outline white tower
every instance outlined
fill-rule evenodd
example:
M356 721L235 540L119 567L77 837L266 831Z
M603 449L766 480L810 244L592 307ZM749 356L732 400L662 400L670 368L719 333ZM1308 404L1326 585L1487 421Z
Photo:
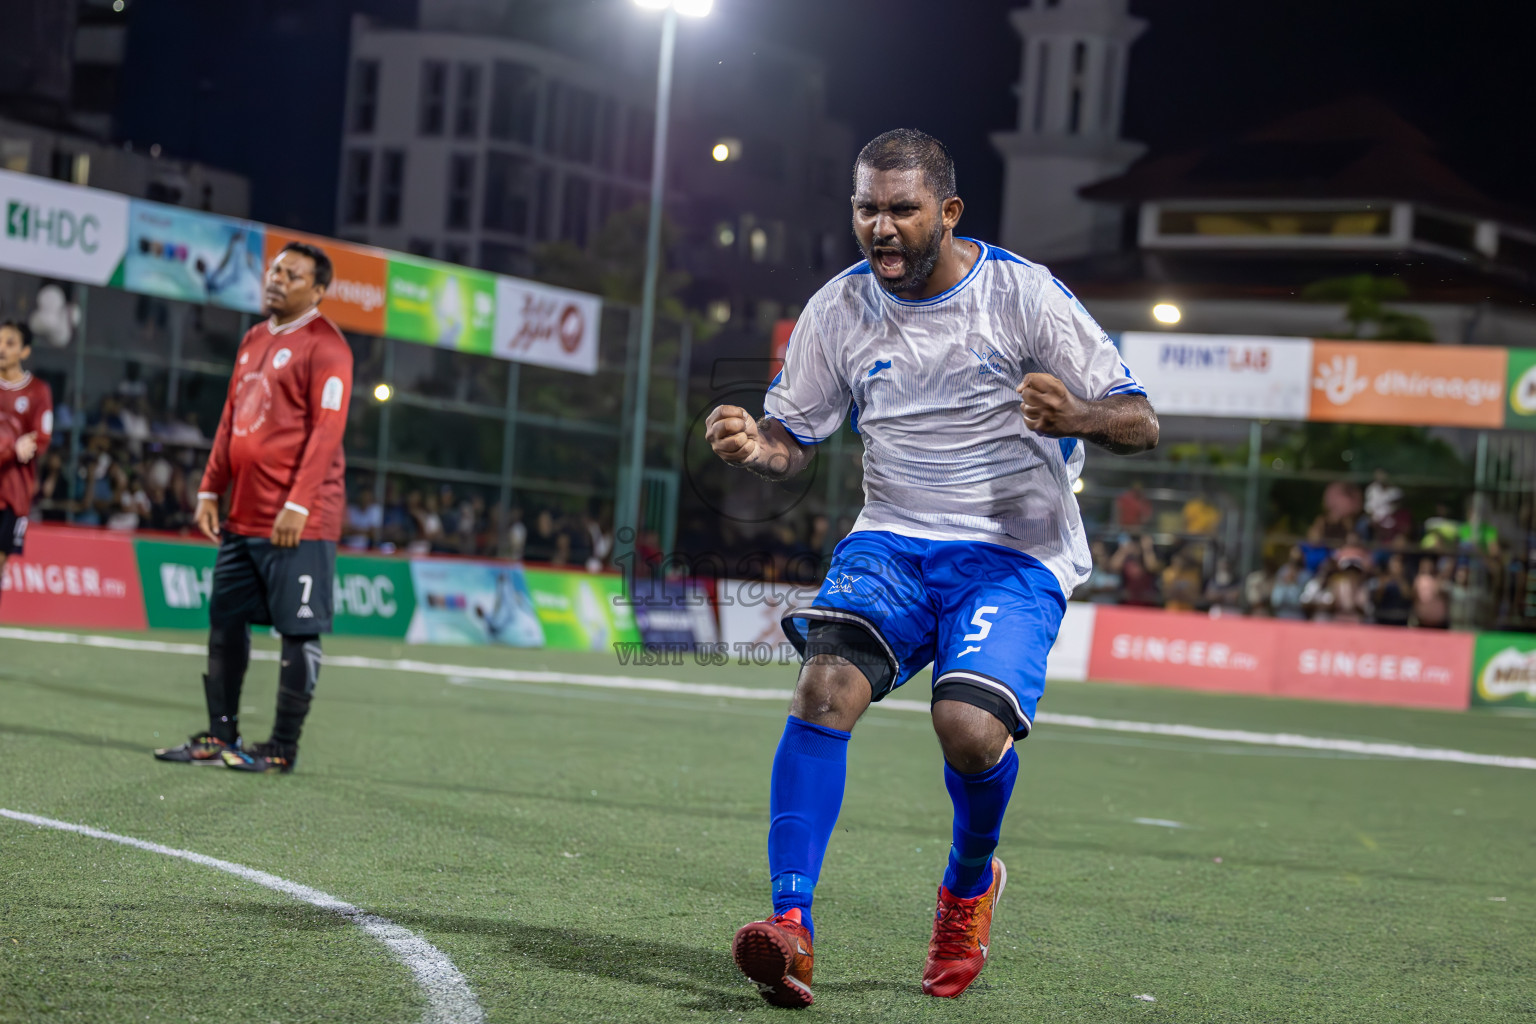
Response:
M1119 138L1129 47L1145 29L1145 22L1128 14L1128 0L1023 0L1023 6L1010 12L1010 22L1022 38L1021 75L1015 89L1018 100L1017 131L993 133L992 142L1006 162L1000 243L1031 259L1049 260L1074 257L1115 246L1119 223L1118 211L1103 209L1078 197L1077 189L1123 171L1145 147Z

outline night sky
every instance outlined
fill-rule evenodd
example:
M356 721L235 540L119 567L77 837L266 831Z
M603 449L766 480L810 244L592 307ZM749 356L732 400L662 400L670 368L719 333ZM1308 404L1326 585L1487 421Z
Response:
M1125 132L1161 153L1257 126L1276 116L1363 91L1382 98L1435 139L1443 159L1493 197L1536 211L1536 144L1532 137L1536 79L1528 70L1536 4L1508 0L1132 0L1132 10L1151 24L1132 52ZM329 232L335 177L348 10L407 10L410 0L240 0L212 5L191 0L136 0L122 121L128 136L253 175L310 176L314 194L272 201L272 187L257 179L255 216ZM717 0L714 15L684 31L755 34L822 57L828 66L832 111L863 140L894 126L916 126L945 140L957 158L967 233L996 238L1003 167L987 141L988 133L1013 127L1019 41L1005 19L1015 0ZM312 12L302 31L284 32L285 13L298 5ZM283 132L298 132L298 149L272 145ZM619 0L565 0L598 11ZM306 79L316 87L309 103L302 92ZM231 53L229 39L248 41Z

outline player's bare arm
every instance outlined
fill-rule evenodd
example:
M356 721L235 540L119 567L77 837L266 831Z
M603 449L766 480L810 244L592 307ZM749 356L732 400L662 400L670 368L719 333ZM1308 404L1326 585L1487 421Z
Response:
M194 521L197 528L207 539L216 543L220 540L219 510L217 500L203 497L198 500L194 516Z
M1072 394L1061 380L1047 373L1031 373L1016 389L1022 398L1020 409L1028 426L1037 433L1052 437L1075 437L1104 448L1116 454L1134 454L1154 448L1159 440L1159 424L1155 411L1144 395L1115 395L1096 401L1082 399Z
M746 469L770 481L781 481L800 473L814 456L814 451L799 444L779 422L768 417L756 422L743 408L723 404L712 411L706 421L706 437L715 453L729 465Z

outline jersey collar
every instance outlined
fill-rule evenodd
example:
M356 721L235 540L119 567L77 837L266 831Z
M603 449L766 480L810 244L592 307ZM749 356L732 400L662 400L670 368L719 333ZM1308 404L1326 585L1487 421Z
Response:
M957 294L967 286L977 275L988 258L989 246L980 240L959 235L959 240L973 242L978 248L978 254L970 270L955 284L948 289L934 296L919 300L905 300L887 290L876 281L875 286L889 299L901 306L910 307L927 307L940 303Z
M14 382L10 382L0 379L0 390L15 391L21 390L31 383L33 375L29 372L24 372L21 378Z
M294 320L280 326L273 323L273 318L269 318L267 325L270 333L275 336L290 333L302 327L317 318L320 314L319 307L315 306Z

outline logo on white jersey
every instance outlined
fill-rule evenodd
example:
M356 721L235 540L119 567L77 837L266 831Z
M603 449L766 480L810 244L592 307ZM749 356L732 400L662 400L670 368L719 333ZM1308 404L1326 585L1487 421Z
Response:
M24 414L29 407L30 403L27 396L24 395L19 397L15 400L14 407L16 414Z
M280 369L286 365L291 359L292 353L290 349L285 347L281 349L273 356L272 365L274 369Z
M993 346L989 344L980 351L974 348L968 349L978 360L980 364L979 375L1001 374L1005 371L1000 355Z

